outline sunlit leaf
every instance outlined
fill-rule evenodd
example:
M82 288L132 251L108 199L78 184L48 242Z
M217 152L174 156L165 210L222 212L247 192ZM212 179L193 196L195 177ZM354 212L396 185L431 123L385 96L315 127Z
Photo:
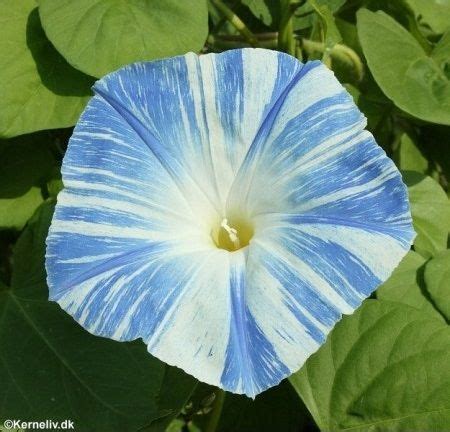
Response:
M436 33L442 33L450 27L450 0L406 0L413 10L415 12L418 22L422 24L427 25Z
M410 203L414 226L417 236L414 242L414 246L415 250L425 257L429 257L447 248L447 241L450 225L450 203L445 193L438 183L431 178L414 172L406 172L404 175L404 180L408 187Z
M91 78L75 70L60 56L47 39L41 26L35 0L12 1L8 0L0 0L0 27L1 31L0 50L0 137L10 137L39 130L66 127L74 124L90 96L90 88L93 82Z
M26 192L19 196L12 198L0 198L0 228L9 228L22 229L23 227L43 200L40 188L38 187L32 187Z
M380 11L376 13L363 9L357 13L358 23L358 32L361 44L370 69L375 79L386 95L401 109L418 118L432 122L450 125L450 83L447 76L433 56L429 56L409 32L388 15Z
M71 0L38 0L40 14L46 34L61 54L76 68L90 75L100 77L126 64L138 61L159 59L201 49L207 37L208 24L206 0L134 0L126 2L122 0L79 0L75 2Z

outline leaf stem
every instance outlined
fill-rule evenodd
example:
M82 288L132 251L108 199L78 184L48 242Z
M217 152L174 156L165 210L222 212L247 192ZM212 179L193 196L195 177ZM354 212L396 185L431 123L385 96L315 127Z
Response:
M213 410L211 412L210 416L209 421L206 427L205 432L215 432L219 423L220 418L222 413L223 406L226 394L224 390L218 389L216 392L216 398L214 402Z
M252 33L246 25L226 4L220 0L210 0L211 4L220 11L220 12L235 28L247 41L250 45L254 47L258 46L258 41L254 34Z

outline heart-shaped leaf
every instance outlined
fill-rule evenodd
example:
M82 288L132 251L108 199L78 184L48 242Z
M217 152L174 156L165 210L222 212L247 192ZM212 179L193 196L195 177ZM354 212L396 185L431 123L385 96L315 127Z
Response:
M312 356L301 370L289 379L303 399L321 429L329 431L370 431L375 432L398 431L426 431L445 430L450 421L450 329L446 323L427 314L405 305L369 299L356 313L343 319L331 333L326 343L316 354Z
M46 34L61 54L76 68L90 75L100 77L126 64L138 61L150 60L182 54L191 51L200 51L206 39L208 28L207 6L205 0L134 0L126 2L119 0L38 0L40 14Z

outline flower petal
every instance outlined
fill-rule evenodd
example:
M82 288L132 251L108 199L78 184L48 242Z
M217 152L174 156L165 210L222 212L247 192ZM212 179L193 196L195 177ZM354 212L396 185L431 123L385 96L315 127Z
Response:
M286 212L289 206L294 210L299 202L303 203L309 198L297 192L302 188L300 192L311 191L316 194L316 188L309 185L310 178L304 178L304 173L317 175L317 182L324 184L324 178L326 173L329 187L333 185L339 186L339 179L335 180L327 170L330 165L340 164L341 174L353 180L354 174L351 170L357 167L362 171L366 168L359 157L364 155L362 150L358 152L360 143L370 135L364 129L366 120L354 103L351 97L335 78L332 72L319 62L310 62L305 65L278 99L268 114L263 120L258 133L251 145L237 175L229 196L228 207L245 208L250 218L270 208L272 212L281 211ZM349 163L345 162L346 155L355 154L354 160ZM368 146L374 152L379 147L373 142ZM267 179L271 179L269 189Z
M105 77L95 85L94 90L132 122L134 126L149 144L154 153L175 179L192 187L201 189L218 210L222 210L235 176L264 119L292 81L302 71L303 64L286 54L260 49L244 49L200 56L192 54L154 62L133 64Z

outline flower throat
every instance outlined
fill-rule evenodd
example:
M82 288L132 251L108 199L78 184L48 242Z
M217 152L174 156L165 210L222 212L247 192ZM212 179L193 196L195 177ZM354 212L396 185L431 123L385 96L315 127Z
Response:
M229 221L226 217L220 223L220 224L212 233L213 240L217 247L223 249L233 252L246 247L249 243L254 233L253 226L247 221L243 219L234 219Z

